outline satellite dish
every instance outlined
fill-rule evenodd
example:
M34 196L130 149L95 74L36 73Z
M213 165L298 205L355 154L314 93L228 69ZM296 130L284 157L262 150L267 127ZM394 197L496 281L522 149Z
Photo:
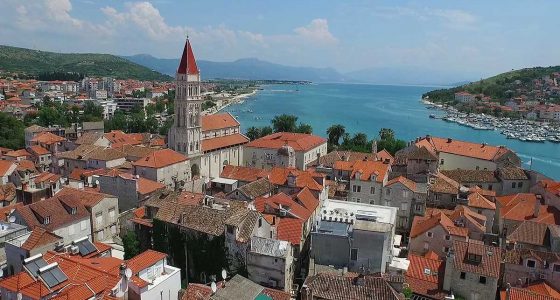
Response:
M95 183L97 185L99 185L99 180L96 180Z
M223 280L226 280L227 276L227 272L224 268L221 273L221 276Z
M212 282L211 285L211 289L213 294L215 294L217 290L217 286L215 282Z
M14 223L16 221L16 217L12 215L13 216L9 216L8 220L10 223Z
M19 292L17 294L17 300L22 300L22 294L23 293Z
M132 270L129 268L128 267L125 271L125 275L127 279L130 279L132 276Z

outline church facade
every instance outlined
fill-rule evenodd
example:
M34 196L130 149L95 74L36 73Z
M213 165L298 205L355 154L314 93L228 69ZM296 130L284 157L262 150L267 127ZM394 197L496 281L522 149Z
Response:
M176 75L176 94L174 104L174 122L168 133L168 144L169 148L186 155L190 161L192 178L199 176L206 179L218 177L224 166L229 164L238 166L243 164L243 146L250 140L240 133L240 123L230 113L223 113L211 115L202 115L202 106L203 100L200 83L201 77L189 39L187 38L182 56Z

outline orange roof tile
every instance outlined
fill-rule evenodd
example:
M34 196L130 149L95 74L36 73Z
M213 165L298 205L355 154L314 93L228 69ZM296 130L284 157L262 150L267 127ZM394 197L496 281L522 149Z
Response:
M263 148L274 149L278 149L287 144L292 147L296 151L308 151L319 146L320 145L324 144L328 141L321 137L309 134L281 132L278 132L252 141L246 145L246 147Z
M33 138L31 140L32 142L36 142L42 144L46 144L48 145L53 144L67 140L65 138L58 136L50 132L46 131L45 131L38 134Z
M487 209L495 210L496 209L496 205L478 192L474 192L469 194L467 198L468 202L468 206L471 207Z
M445 266L444 262L438 258L434 258L416 255L416 254L411 253L407 256L410 263L405 275L405 280L409 285L413 292L420 295L437 298L444 298L439 296L446 293L442 291L442 280L444 272Z
M111 148L120 148L125 145L136 145L141 144L141 141L137 140L134 135L123 133L125 132L119 131L112 131L104 134L105 138L107 138L111 144Z
M7 156L16 158L19 157L29 157L32 155L25 149L21 149L17 150L14 150L7 153L4 155Z
M410 236L412 238L416 237L435 227L436 226L440 226L451 235L461 236L464 237L468 236L468 229L461 227L457 227L450 218L441 211L437 209L433 209L429 215L427 212L425 216L415 216L413 220Z
M413 181L406 178L402 176L399 176L387 182L386 186L390 186L396 183L400 183L406 187L410 190L414 192L416 191L416 183Z
M30 147L29 146L29 150L33 153L37 155L43 155L50 154L50 152L46 149L43 147L39 145L35 145Z
M302 188L308 187L310 190L319 191L323 190L323 185L317 182L315 178L319 178L324 181L324 175L319 173L313 173L309 171L302 171L295 168L286 168L274 167L270 173L269 180L272 184L279 185L287 186L289 184L288 177L293 176L295 177L295 187Z
M235 134L207 139L202 140L201 145L202 143L202 149L204 152L213 151L217 149L231 147L239 145L246 144L250 140L242 134Z
M352 162L342 161L337 161L335 164L334 169L340 170L351 171L350 177L354 180L357 173L360 173L360 180L365 181L370 181L372 176L375 176L375 182L383 182L386 176L389 171L390 165L385 163L382 161L360 160Z
M295 218L276 218L277 223L276 228L277 226L277 236L278 240L287 241L294 245L300 245L302 237L304 220L299 219Z
M266 177L269 175L269 171L262 169L241 166L225 165L219 177L238 180L240 181L251 182L255 181L260 178Z
M167 256L167 254L152 250L148 249L142 253L132 258L127 261L127 266L132 270L133 274L137 274L141 271L153 265L159 261L165 259Z
M189 159L185 156L177 152L170 149L161 149L154 152L134 162L133 165L136 166L146 167L153 168L162 168L168 166L186 161Z
M394 160L394 157L386 150L384 149L376 153L376 158L382 161L389 160L390 164L392 164Z
M137 192L143 195L149 194L158 190L166 188L165 187L165 185L161 183L147 179L143 177L134 177L136 176L129 173L121 173L117 175L122 178L129 179L129 180L136 179L137 183Z
M63 238L40 227L35 227L25 242L21 246L22 249L29 251L37 247L41 247L41 246L56 242Z
M504 147L499 147L482 144L463 141L429 136L422 139L415 144L418 146L424 146L437 152L441 152L464 156L493 161L499 158L510 151L510 150Z
M205 115L201 117L202 130L207 131L239 126L239 122L229 113L221 113L219 114Z
M14 170L16 165L15 164L13 161L5 160L0 160L0 176L6 176L10 170Z
M505 219L520 221L528 220L548 224L560 224L560 211L553 206L540 204L539 213L535 218L534 214L536 201L540 201L535 194L525 193L520 193L511 195L496 197L496 201L500 204L500 216Z

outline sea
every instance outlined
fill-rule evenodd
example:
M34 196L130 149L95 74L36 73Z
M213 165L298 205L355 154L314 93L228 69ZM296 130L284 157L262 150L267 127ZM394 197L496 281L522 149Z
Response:
M273 117L280 114L290 114L298 116L298 122L309 123L313 128L314 134L326 137L326 129L333 124L342 124L350 134L361 132L366 133L369 139L377 138L379 130L383 128L392 128L399 139L409 141L422 136L429 135L495 145L504 145L515 151L522 160L524 168L535 170L560 181L560 143L556 144L551 142L539 143L524 142L512 139L508 139L497 131L477 130L454 123L449 123L442 120L429 118L430 114L444 114L429 108L421 102L421 95L425 92L442 87L418 86L404 86L357 84L332 84L308 84L264 85L258 93L245 99L242 103L231 105L224 109L235 116L241 124L243 132L251 126L268 126Z

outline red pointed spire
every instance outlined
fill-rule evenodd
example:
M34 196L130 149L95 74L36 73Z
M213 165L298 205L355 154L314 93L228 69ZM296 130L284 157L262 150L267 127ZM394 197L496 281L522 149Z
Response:
M184 74L189 74L194 75L199 74L199 72L193 52L190 43L189 39L187 38L182 56L179 67L177 71L177 73Z

